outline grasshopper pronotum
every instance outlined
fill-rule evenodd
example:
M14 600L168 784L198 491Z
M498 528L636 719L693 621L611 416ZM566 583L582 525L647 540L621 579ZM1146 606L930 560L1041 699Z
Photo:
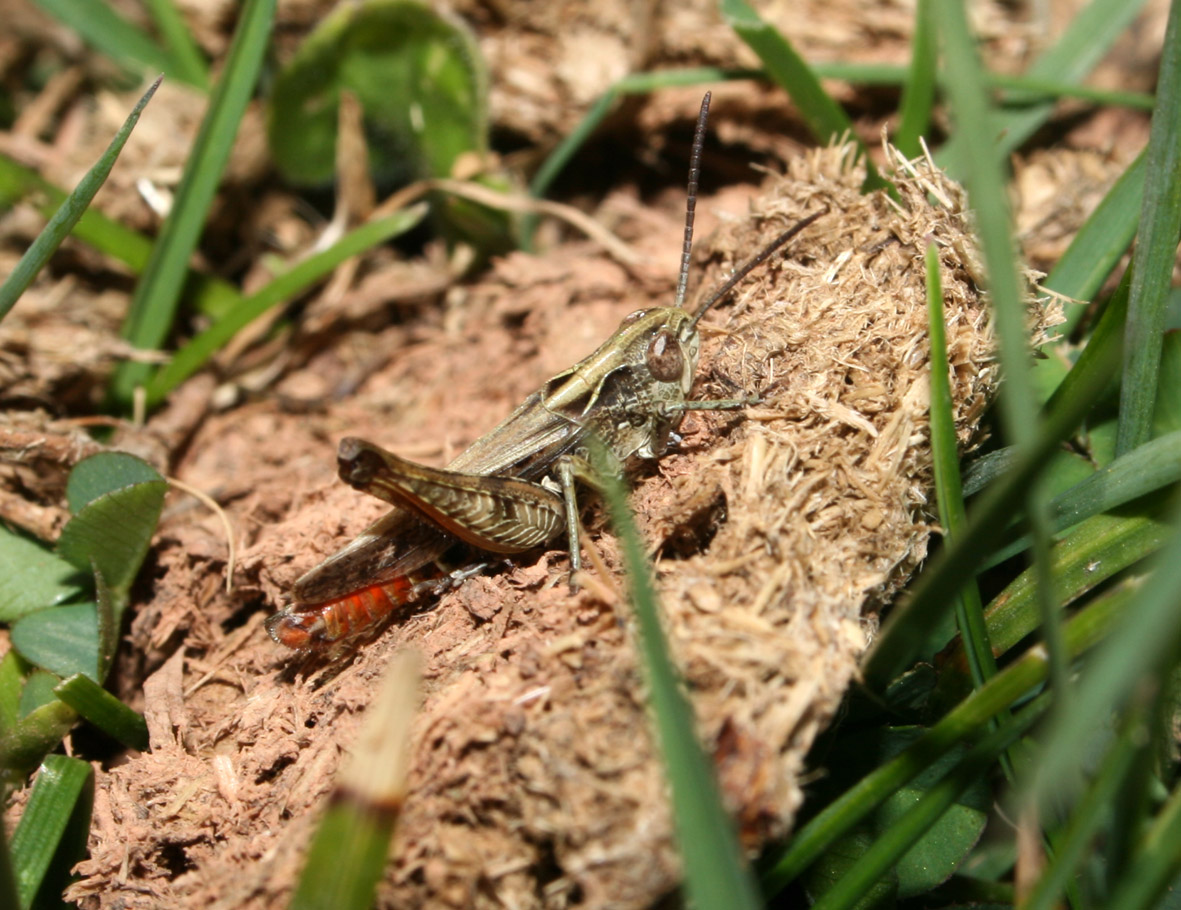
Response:
M698 324L703 315L780 247L824 213L817 212L785 230L731 276L694 311L684 309L700 163L710 97L707 92L702 102L691 154L683 249L674 306L640 310L626 317L617 331L590 356L550 379L507 418L442 469L420 466L360 439L344 438L338 450L340 478L354 487L396 506L345 547L296 580L293 605L270 617L265 627L276 642L297 650L337 641L371 628L398 607L479 570L475 560L448 574L438 563L459 542L488 553L516 554L540 547L566 531L573 574L580 566L575 480L594 483L586 458L588 438L597 437L621 467L632 457L658 458L686 411L742 407L747 400L698 401L689 399L699 354Z

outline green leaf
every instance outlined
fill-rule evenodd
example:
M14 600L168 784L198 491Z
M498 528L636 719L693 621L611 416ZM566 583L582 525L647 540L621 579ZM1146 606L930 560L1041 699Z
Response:
M188 271L188 262L196 246L243 115L252 95L268 42L276 0L247 0L243 7L227 58L175 195L172 210L165 221L141 280L137 284L131 307L120 334L136 348L154 350L160 348L173 325L175 313ZM121 365L112 379L111 394L119 404L129 405L136 388L144 383L151 370L147 363L128 361Z
M38 709L52 703L57 700L54 689L61 680L57 675L43 670L34 670L28 676L20 693L19 712L19 718L23 719Z
M720 0L720 10L727 23L759 57L771 78L789 93L815 138L825 144L846 135L857 142L852 123L841 107L824 90L817 77L790 43L777 29L765 22L745 0ZM864 145L857 141L867 170L864 189L869 190L889 186L888 181L883 179L865 153Z
M59 553L77 567L88 570L96 566L119 599L125 596L146 554L160 515L167 486L163 480L132 485L100 496L83 507L65 526L58 543Z
M1129 295L1116 455L1125 454L1150 438L1158 384L1163 334L1171 284L1181 232L1181 9L1175 1L1170 8L1157 84L1157 104L1152 118L1138 240L1133 255L1132 281Z
M130 748L145 752L149 746L148 726L143 716L126 705L87 676L77 674L59 683L53 691L64 702L97 728Z
M99 650L97 620L94 603L52 608L28 615L14 624L11 630L11 643L26 660L61 677L84 673L99 683Z
M93 794L93 772L89 764L81 760L59 755L47 756L41 767L20 822L14 831L11 843L11 856L17 884L21 910L31 907L34 899L44 884L48 885L47 874L59 850L65 848L69 853L67 869L80 858L77 833L80 828L83 833L81 848L85 846L85 832L89 825Z
M11 622L28 613L65 602L80 593L78 569L43 546L0 526L0 622Z
M76 514L92 501L103 495L135 484L162 481L160 474L146 462L136 456L120 452L101 452L83 459L72 468L67 481L66 497L71 513Z
M487 146L486 73L473 33L456 18L439 14L426 4L404 0L370 0L342 6L323 20L276 79L270 101L268 128L271 149L278 167L289 180L311 184L327 184L335 175L335 150L340 96L344 91L355 95L363 111L372 168L380 180L402 182L431 176L448 177L458 156L466 152L485 153Z
M862 826L837 839L808 869L802 878L803 885L813 904L860 864L874 842L874 836L866 827ZM870 889L851 905L852 910L867 910L892 907L896 904L898 889L897 877L891 873L878 879Z
M948 879L978 841L986 823L991 795L984 779L978 777L922 835L921 839L907 850L895 867L899 898L911 897L930 890ZM880 833L886 833L903 819L940 779L965 757L961 749L949 753L908 784L895 791L875 813L874 823ZM917 739L917 731L909 740Z
M0 321L4 317L32 282L53 253L69 234L105 181L145 106L154 94L160 83L159 77L143 95L97 163L89 170L21 258L0 287Z

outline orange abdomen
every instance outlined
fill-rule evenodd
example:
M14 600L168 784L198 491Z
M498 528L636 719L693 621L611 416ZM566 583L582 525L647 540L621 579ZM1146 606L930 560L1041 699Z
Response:
M274 642L296 650L309 649L324 644L340 641L373 628L392 613L396 608L417 599L423 587L423 580L409 576L400 576L389 582L364 588L338 599L315 605L293 606L268 618L265 625Z

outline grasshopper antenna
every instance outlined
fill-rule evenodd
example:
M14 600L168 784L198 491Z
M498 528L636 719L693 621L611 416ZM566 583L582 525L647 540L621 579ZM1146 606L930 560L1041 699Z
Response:
M711 96L711 92L706 92L702 100L692 145L689 170L683 247L674 306L682 308L686 294L691 254L700 167Z
M724 283L707 298L705 302L698 307L689 326L690 330L694 329L705 313L713 306L728 295L733 289L755 269L767 260L780 248L800 232L828 212L827 208L806 217L783 232L775 238L751 259L742 266Z

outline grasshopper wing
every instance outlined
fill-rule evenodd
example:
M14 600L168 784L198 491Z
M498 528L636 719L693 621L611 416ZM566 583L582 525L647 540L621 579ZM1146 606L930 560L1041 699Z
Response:
M369 527L348 545L303 575L296 581L293 592L296 602L304 604L318 604L346 596L360 589L385 583L422 567L437 559L456 543L456 539L439 528L426 524L405 509L395 508Z

